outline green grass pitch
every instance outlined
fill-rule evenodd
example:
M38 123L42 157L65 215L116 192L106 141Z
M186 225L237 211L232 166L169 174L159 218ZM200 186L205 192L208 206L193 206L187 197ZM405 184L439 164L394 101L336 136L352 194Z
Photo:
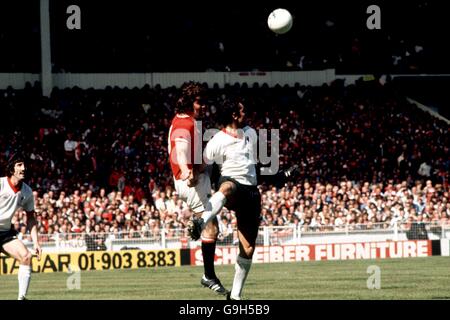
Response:
M244 291L244 297L253 300L265 299L270 300L337 299L450 299L450 257L429 257L423 258L389 259L382 260L328 261L288 263L253 264ZM200 300L225 299L202 287L199 283L203 268L191 266L130 270L90 271L81 272L81 289L67 290L68 273L33 274L28 295L30 300L61 299L65 300L78 299L133 299L137 300L146 299L170 300L191 299ZM17 276L0 276L0 299L17 299ZM367 268L372 265L379 266L381 273L381 288L369 290L367 286L368 273ZM230 288L234 273L234 265L216 266L216 271L226 288Z

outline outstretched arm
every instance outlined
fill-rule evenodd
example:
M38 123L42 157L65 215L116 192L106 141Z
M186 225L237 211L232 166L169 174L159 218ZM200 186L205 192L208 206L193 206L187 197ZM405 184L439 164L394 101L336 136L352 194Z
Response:
M256 167L258 180L258 184L266 183L269 184L273 185L278 188L282 188L289 180L292 180L296 178L298 174L299 168L298 170L298 165L294 165L288 169L286 170L281 170L274 174L265 175L261 174L261 166L258 164Z
M286 170L278 170L278 165L272 166L277 168L267 167L262 165L260 157L259 159L255 159L255 163L257 176L257 185L264 183L280 188L284 187L287 182L295 179L299 174L299 169L298 165L294 165ZM253 147L255 151L256 150L260 151L258 147L262 145L261 143L257 144L255 138ZM273 156L279 154L278 147L271 151ZM267 144L267 140L262 142ZM258 151L256 154L260 154ZM272 136L272 141L274 138Z

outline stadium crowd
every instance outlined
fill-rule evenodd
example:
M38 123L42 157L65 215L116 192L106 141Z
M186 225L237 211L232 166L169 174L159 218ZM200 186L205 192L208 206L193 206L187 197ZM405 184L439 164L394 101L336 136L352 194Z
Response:
M262 192L262 215L261 226L303 226L304 231L342 230L346 228L357 229L368 229L385 228L396 223L406 223L419 222L439 224L448 224L450 215L449 193L440 184L434 185L429 180L424 184L419 182L410 189L405 182L398 184L379 184L371 185L367 182L360 185L346 180L337 185L304 182L277 190L274 186ZM35 191L36 209L38 215L39 233L50 237L55 234L78 233L126 233L126 237L136 238L160 235L161 230L165 228L167 238L180 234L178 229L184 229L192 213L169 185L164 191L155 191L151 201L143 199L138 203L133 195L124 196L122 192L114 191L108 194L102 188L97 195L89 190L68 195L63 191L58 195L52 190L40 197ZM222 238L229 236L236 227L236 219L233 213L224 208L221 212L219 222ZM23 211L18 211L14 221L14 227L20 231L22 237L26 237L26 229L23 224L27 219ZM182 230L181 235L186 235Z
M448 222L450 215L449 190L450 132L447 124L418 109L396 93L390 82L366 81L361 79L351 86L338 81L319 87L291 86L270 88L265 85L235 85L222 88L214 86L209 89L208 104L210 108L203 122L204 128L216 127L214 120L224 99L232 95L242 96L247 107L247 120L256 129L280 129L280 167L284 168L297 163L301 169L299 178L280 190L265 184L261 185L263 206L261 225L300 225L313 230L350 226L372 228L400 221ZM126 231L132 233L149 232L156 234L167 228L172 235L178 227L183 229L192 214L173 190L167 154L167 134L177 93L177 88L148 87L128 89L108 88L104 90L54 89L49 99L40 96L38 88L30 85L23 90L7 89L1 96L0 103L5 116L0 136L1 156L0 164L3 169L10 153L20 148L30 156L27 182L34 188L40 234ZM221 214L220 225L222 236L229 234L236 222L233 212L224 209ZM14 227L24 233L26 218L23 212L17 212Z

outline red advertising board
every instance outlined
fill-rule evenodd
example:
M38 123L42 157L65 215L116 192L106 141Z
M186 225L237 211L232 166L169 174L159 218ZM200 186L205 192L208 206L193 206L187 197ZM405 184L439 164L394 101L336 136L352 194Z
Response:
M265 246L260 246L256 247L253 259L254 263L288 262L303 261L342 260L390 258L425 257L432 255L431 240L416 240L414 241L398 241L376 242L344 243L316 244L285 245ZM219 265L234 264L238 253L238 247L217 247L216 251L215 264ZM202 265L203 263L201 248L191 249L191 265Z

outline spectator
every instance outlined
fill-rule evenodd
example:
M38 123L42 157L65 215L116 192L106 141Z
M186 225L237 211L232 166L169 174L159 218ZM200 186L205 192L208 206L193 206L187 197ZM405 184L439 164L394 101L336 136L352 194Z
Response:
M223 89L215 88L217 95L210 95L210 103L218 107L229 96L238 94L248 101L251 125L256 128L280 128L280 161L282 168L298 163L302 169L299 179L279 190L269 185L261 185L262 201L262 225L298 225L319 230L333 226L341 228L362 223L373 226L408 221L441 221L447 223L450 217L448 160L450 140L448 125L423 112L391 92L388 84L381 86L374 82L357 81L356 85L344 86L339 82L319 87L305 87L229 86ZM173 111L169 106L173 104L176 88L145 88L136 93L116 88L96 91L81 91L75 88L55 93L55 104L80 102L75 117L65 108L59 117L50 117L37 111L35 122L27 127L17 127L17 133L0 127L0 144L4 150L0 159L0 167L4 167L5 154L21 146L33 150L34 157L30 160L29 183L36 188L35 196L36 210L39 214L39 226L44 233L55 234L103 231L120 232L136 232L144 230L156 235L163 228L183 228L191 215L184 203L179 201L172 188L167 158L166 136L169 125L166 120ZM74 142L79 135L84 143L80 159L96 157L96 167L90 164L75 168L66 156L66 151L75 153ZM222 230L228 230L235 223L233 213L224 210L221 214ZM0 97L0 107L7 103L19 110L22 106L13 98ZM18 231L25 222L25 215L18 211L15 226ZM140 102L149 102L153 112L145 113ZM207 121L209 127L215 127L214 116ZM34 143L34 136L41 138L42 143ZM426 161L423 155L437 154ZM40 132L43 127L53 128L52 133L48 130ZM91 101L102 101L96 108ZM64 146L68 140L69 149Z

